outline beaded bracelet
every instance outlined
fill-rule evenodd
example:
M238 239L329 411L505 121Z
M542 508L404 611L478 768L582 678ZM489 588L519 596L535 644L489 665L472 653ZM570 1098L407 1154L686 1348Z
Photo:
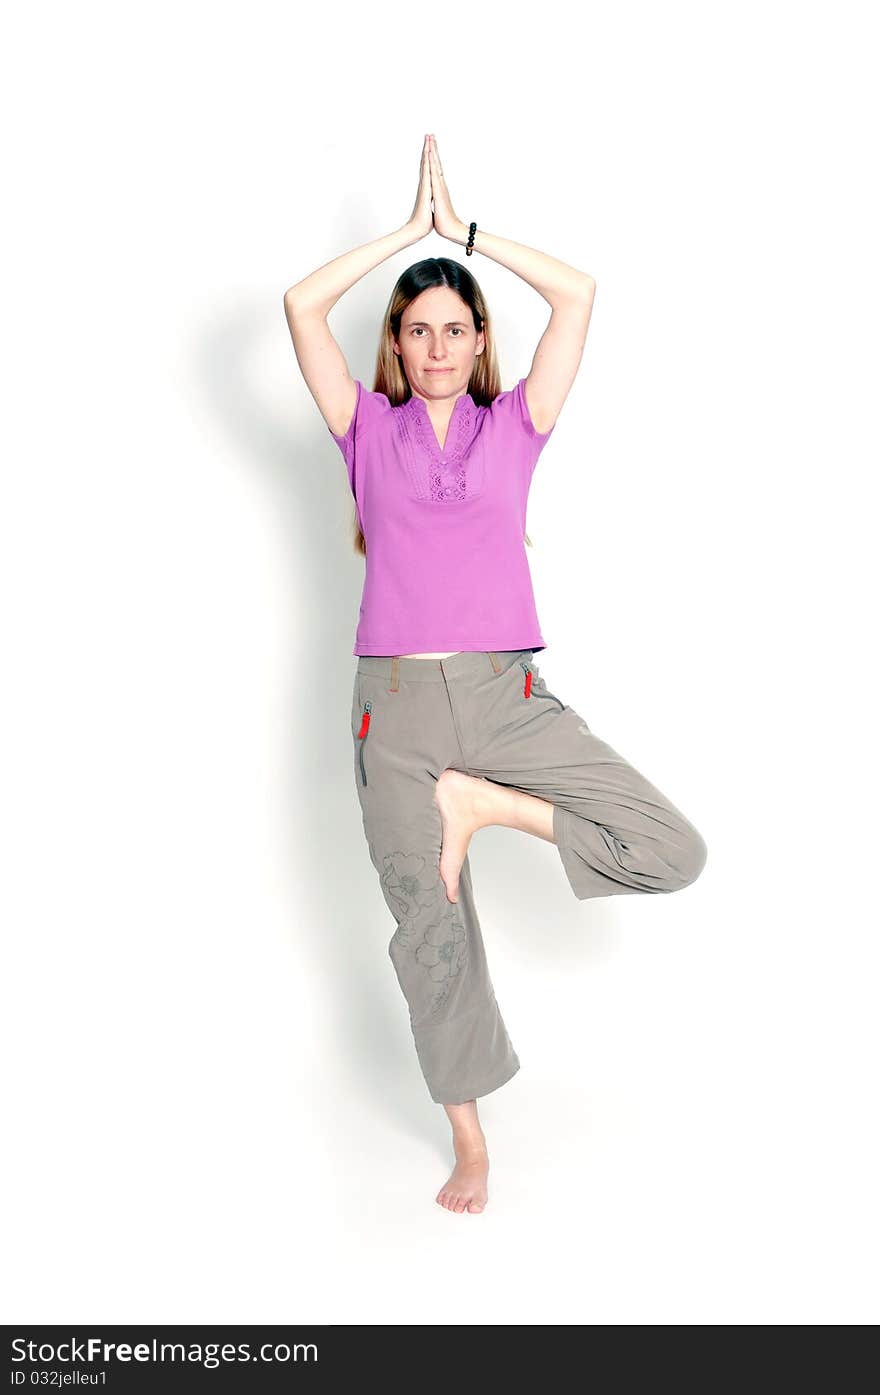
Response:
M469 231L469 235L466 247L466 255L470 256L472 253L474 245L474 237L477 226L476 222L471 222Z

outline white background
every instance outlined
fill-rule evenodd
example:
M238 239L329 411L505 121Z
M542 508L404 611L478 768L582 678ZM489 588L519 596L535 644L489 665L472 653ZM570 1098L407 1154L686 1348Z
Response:
M781 3L307 8L179 3L142 9L90 4L18 12L4 57L6 436L2 509L4 905L4 1321L472 1323L867 1323L876 1319L877 758L872 490L877 472L878 295L875 68L866 5ZM492 975L522 1071L479 1105L492 1160L487 1212L453 1216L433 1201L452 1164L446 1115L427 1095L386 945L394 928L367 852L352 775L349 715L363 560L352 551L346 469L298 370L281 305L285 288L341 253L393 230L410 217L424 133L433 130L459 217L560 258L597 278L583 365L534 476L528 522L547 683L693 819L710 848L702 878L676 896L575 901L553 846L497 826L475 836L470 859ZM371 381L380 318L397 275L414 260L465 252L433 234L371 271L330 313L351 373ZM550 306L503 265L470 258L495 316L504 387L527 373Z

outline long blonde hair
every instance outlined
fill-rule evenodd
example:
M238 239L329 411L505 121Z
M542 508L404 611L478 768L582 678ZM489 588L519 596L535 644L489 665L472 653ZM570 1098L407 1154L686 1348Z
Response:
M484 349L475 359L467 390L477 406L489 406L502 390L488 308L479 284L461 263L445 258L428 258L412 265L402 273L393 289L385 314L381 330L372 390L387 395L392 407L400 405L412 396L400 356L394 352L394 342L399 340L403 312L426 289L443 285L455 291L470 308L476 332L484 332ZM366 556L366 543L358 522L357 508L353 507L352 533L355 550ZM524 534L525 544L532 546L528 534Z

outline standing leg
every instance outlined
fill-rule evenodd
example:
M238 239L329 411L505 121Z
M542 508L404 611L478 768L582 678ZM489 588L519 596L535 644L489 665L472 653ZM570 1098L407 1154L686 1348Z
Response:
M441 1104L460 1105L498 1089L521 1067L506 1030L491 982L467 859L460 868L460 894L456 905L449 902L439 869L442 834L440 812L434 797L440 772L461 757L441 671L418 667L429 661L401 660L402 675L396 688L389 684L389 660L359 661L352 708L355 777L371 859L377 871L382 892L397 926L387 948L408 1006L417 1056L432 1099Z

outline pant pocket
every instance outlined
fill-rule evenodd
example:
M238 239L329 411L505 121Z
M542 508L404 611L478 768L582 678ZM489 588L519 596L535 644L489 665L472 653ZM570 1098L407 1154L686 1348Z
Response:
M372 713L372 702L369 698L359 703L360 723L356 736L358 747L360 777L362 786L366 787L368 782L365 753Z
M544 682L531 663L521 659L518 664L523 673L522 686L523 698L527 700L540 700L547 699L558 705L559 709L564 711L566 705L557 697L548 691Z

